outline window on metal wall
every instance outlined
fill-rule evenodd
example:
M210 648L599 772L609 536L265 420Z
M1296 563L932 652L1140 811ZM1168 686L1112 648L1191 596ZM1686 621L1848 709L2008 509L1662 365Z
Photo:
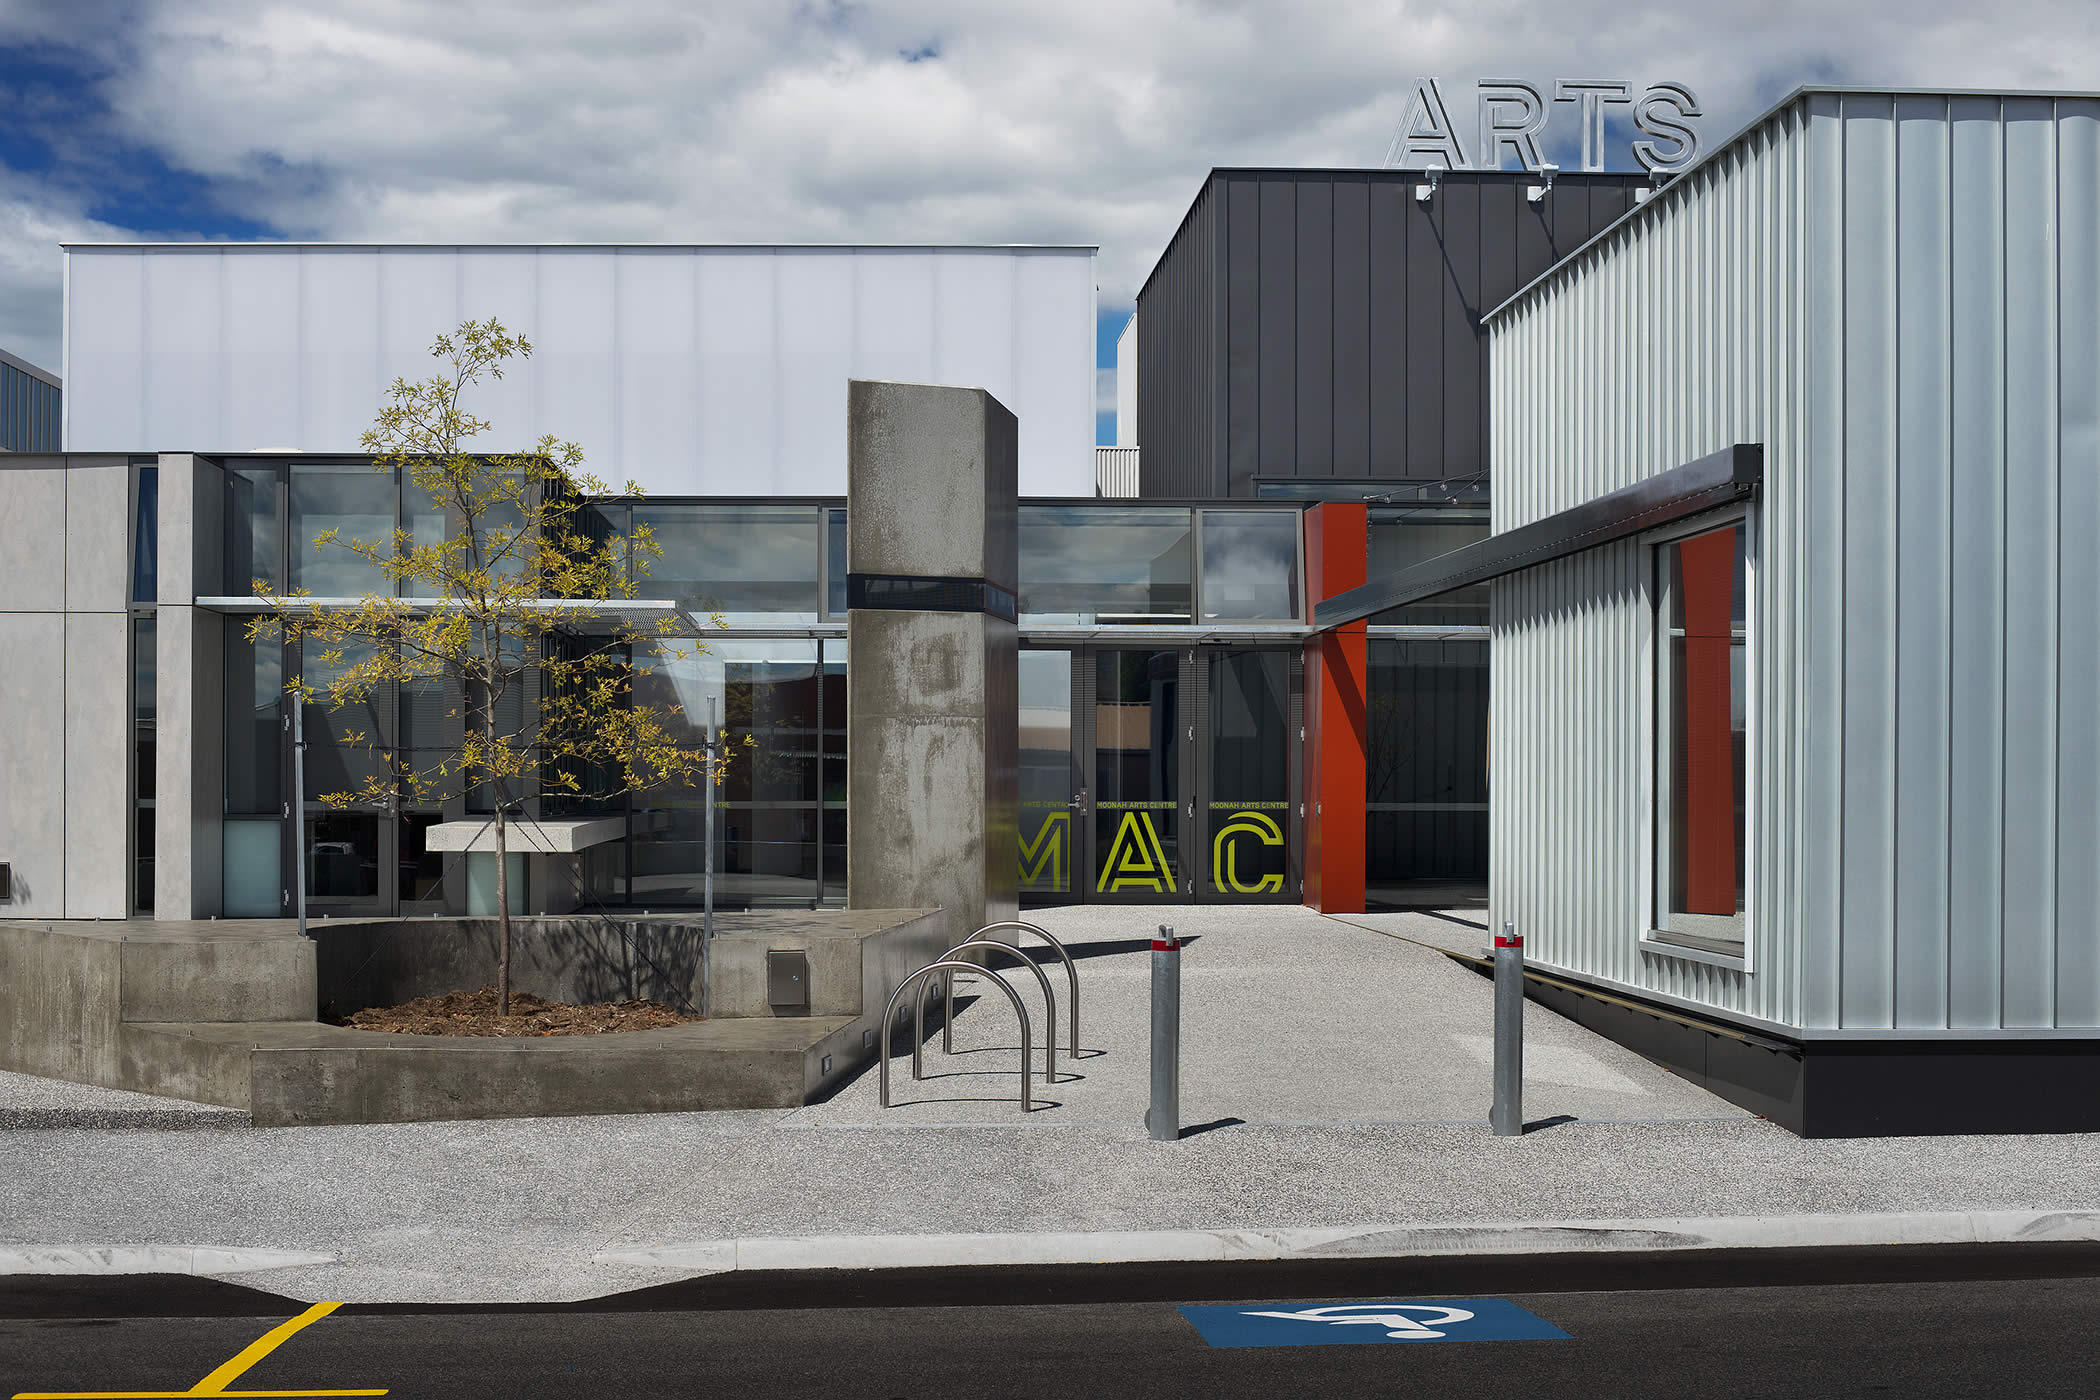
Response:
M1739 522L1664 544L1657 551L1658 617L1655 823L1658 874L1656 939L1726 954L1742 954L1745 943L1749 522Z

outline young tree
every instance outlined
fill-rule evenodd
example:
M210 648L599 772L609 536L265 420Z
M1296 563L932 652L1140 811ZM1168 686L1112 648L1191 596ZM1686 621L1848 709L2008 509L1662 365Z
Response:
M544 791L597 800L680 780L721 781L721 763L688 742L676 706L653 707L634 700L633 675L706 648L670 639L687 630L681 614L621 607L639 598L648 567L662 552L645 525L624 536L593 526L590 506L615 495L582 469L582 449L549 436L521 453L487 453L468 446L493 427L462 406L467 390L532 354L530 342L494 321L467 321L431 346L441 371L416 383L397 378L363 446L379 473L397 470L447 517L442 539L420 540L405 529L379 539L353 539L331 529L313 540L314 549L344 549L369 563L391 587L344 604L313 602L258 617L248 631L315 643L331 709L359 706L398 687L457 680L466 710L456 743L418 751L426 765L352 729L343 741L368 746L376 761L359 788L321 795L331 807L383 807L485 787L493 793L498 933L498 1015L509 1011L511 936L508 829L523 780L536 777ZM286 687L302 703L315 703L323 690L304 677ZM541 679L536 704L511 704L534 673ZM257 592L279 604L306 600L308 592L274 596L258 581ZM618 496L643 494L631 481Z

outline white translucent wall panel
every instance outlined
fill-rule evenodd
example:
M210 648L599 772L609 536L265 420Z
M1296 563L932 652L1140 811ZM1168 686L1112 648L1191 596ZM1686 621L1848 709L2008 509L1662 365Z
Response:
M143 358L138 338L142 324L144 260L123 250L69 251L66 266L66 320L60 377L72 390L62 396L61 411L67 435L74 420L93 425L97 439L146 442L142 378Z
M429 342L467 317L498 319L533 340L534 360L478 392L470 407L497 426L487 446L522 445L547 432L580 443L597 474L674 495L844 494L846 380L854 376L956 384L990 390L1020 417L1021 491L1031 495L1091 495L1093 478L1094 256L1090 249L563 247L530 248L203 245L76 248L68 251L67 450L352 453L395 378L430 374Z
M244 276L230 280L225 289L224 338L226 402L251 404L251 424L259 445L288 446L296 441L302 416L298 394L284 392L284 367L297 361L305 330L299 313L302 260L294 249L258 252L250 261Z

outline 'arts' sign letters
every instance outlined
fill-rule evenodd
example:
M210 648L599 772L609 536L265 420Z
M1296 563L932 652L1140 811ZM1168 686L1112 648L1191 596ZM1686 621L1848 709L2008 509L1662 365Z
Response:
M1546 166L1538 139L1556 109L1566 105L1580 123L1581 170L1603 171L1608 108L1624 106L1638 135L1630 147L1644 171L1667 174L1682 170L1698 159L1699 142L1694 120L1704 115L1693 92L1681 82L1654 82L1638 95L1626 80L1562 79L1553 82L1550 102L1541 85L1514 79L1482 79L1477 85L1476 124L1467 132L1454 119L1439 78L1417 79L1405 114L1388 151L1385 166L1411 169L1500 170L1511 152L1522 169L1538 172Z

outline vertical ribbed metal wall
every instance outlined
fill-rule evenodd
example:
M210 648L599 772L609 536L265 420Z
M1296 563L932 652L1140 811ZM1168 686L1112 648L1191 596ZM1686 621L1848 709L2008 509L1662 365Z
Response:
M1422 173L1393 170L1216 170L1139 294L1138 440L1146 449L1142 495L1250 498L1261 480L1481 480L1487 435L1486 342L1480 316L1624 214L1646 182L1638 173L1562 174L1533 202L1541 177L1521 172L1449 172L1429 200L1415 198Z
M1144 453L1140 462L1141 496L1209 499L1225 494L1218 438L1218 401L1222 367L1214 350L1217 331L1216 179L1207 178L1195 201L1140 292L1137 337L1137 443L1144 449L1148 432L1160 446Z
M1645 549L1625 543L1518 576L1496 588L1492 768L1495 913L1524 925L1540 962L1792 1026L1869 1030L2089 1029L2100 1025L2100 623L2100 100L1812 92L1789 103L1493 319L1495 526L1501 531L1740 440L1764 443L1767 469L1753 619L1751 971L1745 973L1640 951L1650 873L1646 720L1652 662Z

